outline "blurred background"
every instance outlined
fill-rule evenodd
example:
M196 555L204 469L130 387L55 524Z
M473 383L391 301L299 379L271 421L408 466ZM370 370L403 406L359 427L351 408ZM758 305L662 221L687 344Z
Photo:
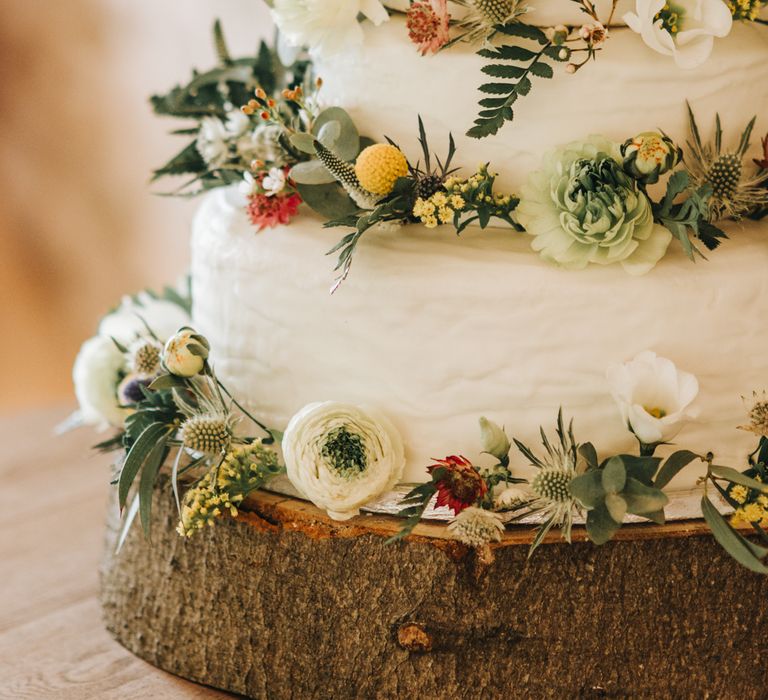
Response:
M260 38L272 35L267 8L261 0L139 0L131 2L120 0L3 0L0 4L0 307L0 415L35 406L72 400L70 370L80 344L94 332L99 318L126 293L174 282L187 269L189 228L196 201L156 196L168 183L149 188L149 174L184 144L166 132L180 124L153 116L147 97L188 79L192 67L207 69L215 63L210 31L215 17L221 18L233 55L253 54Z

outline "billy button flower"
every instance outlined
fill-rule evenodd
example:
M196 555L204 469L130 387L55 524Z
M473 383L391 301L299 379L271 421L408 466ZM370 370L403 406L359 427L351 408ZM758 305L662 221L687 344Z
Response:
M428 467L428 471L433 477L434 484L437 490L436 506L446 506L456 514L473 505L485 496L487 492L487 485L479 473L469 460L462 456L449 456L442 460L435 460L436 463Z
M367 191L377 195L387 195L392 192L397 180L408 175L408 163L406 157L399 148L390 144L374 144L364 149L358 156L354 168L359 184Z
M621 148L621 153L623 160L623 168L625 172L644 185L653 184L659 181L660 176L672 170L682 160L682 152L669 137L661 133L655 132L643 132L625 141Z

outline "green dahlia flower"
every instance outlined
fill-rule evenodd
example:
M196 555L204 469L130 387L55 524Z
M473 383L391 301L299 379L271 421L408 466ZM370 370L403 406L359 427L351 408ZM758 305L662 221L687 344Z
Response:
M654 223L651 203L632 178L623 171L619 145L600 137L591 137L587 142L574 142L546 156L542 169L533 173L521 190L521 199L516 211L518 220L534 238L532 246L545 259L568 269L584 269L589 263L610 264L619 262L629 274L639 275L650 271L665 253L672 237L667 228Z

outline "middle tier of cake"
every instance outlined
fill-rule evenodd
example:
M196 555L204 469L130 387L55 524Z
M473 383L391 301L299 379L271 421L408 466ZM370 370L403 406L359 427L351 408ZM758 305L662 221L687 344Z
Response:
M764 322L768 308L768 268L767 225L752 222L727 226L730 239L706 261L691 262L676 248L648 275L631 278L618 266L567 272L542 261L530 251L530 237L507 230L468 230L459 237L447 229L429 230L419 226L367 233L357 252L351 277L331 296L333 258L324 255L344 232L323 228L320 220L306 214L289 225L256 233L246 217L243 198L232 187L207 194L194 223L192 266L195 325L211 340L217 372L268 424L283 430L293 414L309 402L332 400L375 406L391 419L404 437L407 458L406 481L424 481L431 460L460 452L475 459L480 451L478 420L483 415L505 426L510 434L532 445L538 441L539 426L552 427L559 408L574 419L577 440L594 442L601 453L633 449L633 442L609 393L605 369L650 348L699 378L699 419L684 429L675 442L698 452L713 451L719 462L741 468L754 439L735 427L745 422L742 396L763 388L768 372L768 330ZM681 488L692 486L701 469L692 467L672 483ZM512 467L526 469L525 459L518 455Z

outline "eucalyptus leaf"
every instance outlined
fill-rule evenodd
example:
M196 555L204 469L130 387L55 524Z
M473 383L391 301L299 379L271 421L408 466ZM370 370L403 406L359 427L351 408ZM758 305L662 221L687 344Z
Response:
M167 431L164 437L157 442L144 463L139 481L139 509L140 519L145 536L149 538L150 532L152 499L158 473L167 455L166 445L168 433Z
M318 132L317 139L320 143L330 150L336 151L336 143L341 134L341 126L339 122L335 120L324 123Z
M155 446L169 429L164 423L154 422L146 427L133 444L124 461L118 481L118 497L120 509L124 509L127 499L128 493L140 469L147 459Z
M582 504L585 508L590 509L595 508L602 503L605 497L605 490L602 484L602 472L597 470L591 470L583 474L572 479L568 486L572 496Z
M333 150L337 157L345 161L351 161L357 156L360 150L360 137L357 128L348 113L340 107L331 107L322 111L314 121L312 132L317 138L326 123L333 121L338 122L340 131Z
M132 500L129 508L123 520L123 521L115 549L115 554L119 553L126 539L135 518L139 510L139 496L137 493Z
M611 516L606 506L602 504L593 510L590 510L587 514L586 527L587 533L591 541L597 545L601 545L609 541L620 527L620 523L617 523Z
M622 495L627 503L627 508L628 512L638 515L643 515L657 511L665 507L669 501L668 497L662 491L657 488L648 486L636 479L629 477L626 482Z
M290 143L293 147L302 152L314 156L315 154L315 138L310 134L303 132L298 132L290 135L289 140Z
M586 462L589 468L594 469L598 468L598 458L596 450L594 446L591 442L587 442L580 445L578 449L578 452Z
M627 501L620 495L613 493L607 493L605 500L605 505L612 519L618 523L622 523L627 513Z
M611 494L620 493L623 489L627 479L625 467L621 457L616 456L609 459L602 471L602 485L606 493Z
M297 184L316 185L330 184L336 182L335 178L325 166L318 160L312 160L299 163L293 166L290 172L290 176Z
M357 207L340 185L334 182L329 184L317 185L310 185L297 183L297 189L303 201L316 212L325 218L330 219L342 218L358 211Z

